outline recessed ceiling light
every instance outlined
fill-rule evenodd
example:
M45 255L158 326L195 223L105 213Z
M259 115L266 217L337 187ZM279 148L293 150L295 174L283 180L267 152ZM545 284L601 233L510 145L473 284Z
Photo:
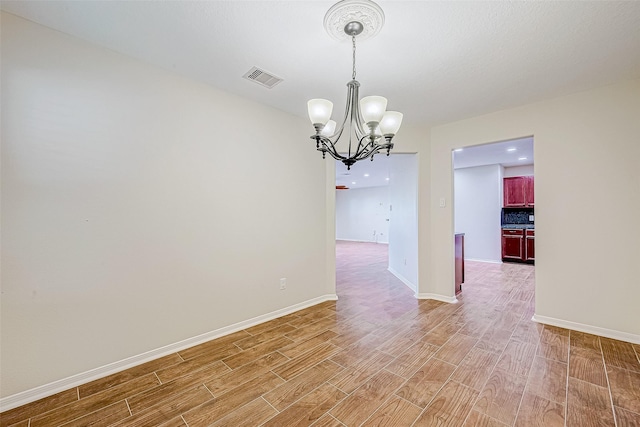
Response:
M389 181L391 179L388 177L387 176L386 181Z
M452 150L455 152L459 152L463 151L463 148L459 148Z
M509 148L505 151L509 152L513 152L517 151L517 149L513 147Z
M367 172L366 174L365 172L364 177L369 177L370 176Z
M518 160L520 161L527 160L527 157L519 157Z
M352 185L355 185L357 183L354 181L353 180Z

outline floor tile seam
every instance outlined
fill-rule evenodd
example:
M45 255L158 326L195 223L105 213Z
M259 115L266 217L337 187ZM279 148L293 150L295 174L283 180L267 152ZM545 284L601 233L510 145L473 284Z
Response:
M181 415L179 416L183 423L184 423L186 427L190 427L186 420L183 416L183 414L179 414Z
M31 419L39 417L48 413L59 409L67 405L77 403L80 399L78 398L77 400L69 402L63 404L50 409L44 412L35 413L30 413L30 415L28 410L26 416L15 423L8 425L11 426L17 424L26 420L29 420L30 425ZM17 407L4 412L0 413L1 416L9 412L21 408ZM80 396L79 395L79 387L75 387L76 388L76 397ZM62 391L67 392L74 388L74 387ZM22 406L28 406L28 404ZM48 399L48 397L43 399Z
M331 414L331 411L348 398L351 394L346 393L342 390L327 381L326 381L316 388L322 387L321 386L326 384L340 391L345 395L339 400L331 407L326 410L325 409L325 414L329 415L333 418L337 420L342 424L344 425L344 423L340 420Z
M326 358L308 367L293 377L289 378L291 379L286 380L279 375L275 372L273 372L273 369L277 369L277 367L275 367L270 371L273 373L277 376L282 379L287 383L294 380L300 376L306 373L320 364L326 361L333 363L341 367L342 369L334 374L330 379L334 376L342 372L346 368L330 359L331 358ZM322 383L327 382L326 380Z
M205 401L195 406L191 407L187 410L179 414L180 418L182 418L188 426L186 419L185 420L184 415L190 412L209 404L211 401L216 399L215 397L213 398ZM160 406L158 405L153 405L155 406L149 408L149 412L153 409L157 409L155 408ZM137 417L140 414L136 414ZM171 420L167 420L165 421L169 421ZM211 393L210 390L209 393Z
M206 385L202 382L198 382L190 385L186 387L180 391L176 393L172 393L168 396L166 396L150 406L138 411L134 414L127 400L127 404L133 416L141 416L141 414L147 413L161 406L166 404L170 401L175 399L185 394L202 386L211 394L212 398L206 401L207 402L216 398Z
M435 398L450 381L459 384L464 387L476 391L473 389L452 379L451 377L455 371L454 370L447 379L443 383L441 387L435 392L431 398L414 421L411 426L413 427L415 424L423 415L429 408L431 404ZM465 417L461 425L464 425L473 409L481 392L478 392L476 398L471 406L471 408Z
M157 384L149 388L146 388L138 391L134 394L126 396L126 399L131 399L129 398L135 397L141 394L149 391L155 388L169 385L173 383L184 379L190 375L205 370L206 366L205 367L191 371L184 375L179 376L168 381L163 383L160 380L158 376L154 373L160 384ZM201 382L203 383L212 379L217 376L206 376ZM196 385L200 382L201 378L193 380ZM188 385L187 388L191 388Z
M96 393L93 393L76 401L70 402L60 406L58 406L45 412L30 416L29 418L30 420L29 425L32 419L36 419L43 418L47 416L52 412L78 403L84 400L91 398L100 393L106 392L114 387L117 387L126 384L131 381L133 381L139 377L130 380L114 386L108 388ZM132 394L127 394L120 399L114 401L91 412L67 421L66 420L65 424L95 412L99 410L117 403L123 400L126 401L130 398L161 385L162 384L157 384L147 388L141 389ZM144 376L150 375L150 373L142 375Z
M264 393L256 399L254 400L261 399L264 401L277 412L276 413L273 417L271 417L267 420L265 422L271 419L283 411L280 411L274 406L264 397L266 393Z
M247 329L242 330L251 335L250 337L246 337L242 339L238 340L239 341L243 341L241 340L246 339L258 336L262 334L264 334L274 330L275 329L288 325L297 329L295 326L290 324L288 320L286 322L279 324L268 329L266 329L258 333L254 334L250 333ZM279 318L275 318L277 319L270 320L266 322L260 323L254 326L257 327L263 325L270 322L274 322L278 321ZM236 342L238 341L234 341L234 343ZM250 329L252 328L247 328Z
M567 373L568 371L568 362L569 361L565 362L561 360L549 358L542 355L536 354L535 353L534 358L539 358L544 359L547 361L558 363L560 363L564 365L567 365ZM567 359L569 356L570 355L567 355Z
M398 389L391 393L385 396L386 397L382 402L381 404L380 404L370 412L366 419L359 423L358 426L362 426L363 425L381 408L394 397L397 395L395 393L401 388L398 388ZM419 418L419 416L415 418Z
M616 405L614 406L614 410L615 412L615 408L621 409L625 411L629 412L640 417L640 412L637 412L633 410L628 409L618 405Z
M571 369L571 329L569 332L568 359L567 360L567 374L565 386L565 395L564 418L564 426L566 427L568 418L569 400L568 398L569 394L569 381L571 377L570 373ZM602 353L601 356L602 358Z
M610 408L613 414L614 424L615 426L619 425L617 423L617 419L615 413L615 409L613 409L617 406L613 404L613 403L610 386L604 387L605 386L600 386L587 381L582 380L578 378L574 378L572 377L573 380L578 382L581 383L592 386L602 389L606 389L608 391L609 397ZM616 407L618 407L626 410L626 408L623 408L619 406ZM607 380L608 382L608 378L607 376Z
M156 371L153 372L153 373L158 381L159 383L159 385L163 385L163 383L162 381L159 377Z
M533 356L534 359L529 368L526 375L525 385L523 389L522 394L520 398L514 419L512 425L514 425L517 421L524 398L524 396L527 391L529 384L531 376L533 364L535 363L535 357L537 357L537 354L540 347L541 337L537 340L536 347ZM568 374L568 365L567 367L567 376ZM565 418L565 426L566 424L566 416ZM567 407L565 404L565 408Z
M274 409L277 413L270 417L267 421L277 416L280 412L267 401L263 398L264 394L249 401L245 402L239 406L233 408L234 409L227 413L222 416L208 425L213 425L218 423L222 420L252 403L260 399L264 400L270 406ZM183 413L181 413L180 416L186 423L186 421L183 416ZM210 400L203 403L203 404L212 401Z
M640 375L640 370L629 369L624 367L621 367L609 364L609 368L613 368L627 372L638 375Z
M122 399L115 402L113 402L105 406L101 406L101 407L95 410L88 413L83 413L83 414L79 416L65 421L61 424L57 424L57 425L62 427L69 424L70 423L81 419L85 417L100 411L123 401L125 402L129 411L130 417L131 415L131 411L127 402L126 399ZM31 419L36 417L33 417L29 419L29 425L31 425ZM122 419L125 419L129 417L126 417ZM122 420L118 421L119 422Z
M636 359L640 365L640 350L636 349L636 344L635 346L632 342L632 349L634 352L636 356Z
M123 385L131 382L151 374L155 374L156 370L148 372L139 374L127 380L120 383L115 384L108 387L86 395L87 396L80 396L80 387L87 384L83 384L77 387L78 391L78 399L76 402L83 400L96 395L100 393L103 393L116 387L123 386ZM169 368L178 364L173 364L166 367ZM128 369L123 371L119 372L120 373L128 371ZM129 368L134 370L135 368ZM102 377L107 378L108 377Z
M338 363L330 359L336 355L339 350L335 350L329 353L329 355L313 364L291 378L287 381L291 380L295 378L309 369L327 360L342 366ZM309 354L318 346L317 346L303 353L295 358L292 358L278 365L271 368L271 370L276 369L282 366L287 363L293 362L297 359ZM330 344L338 349L342 349L340 347Z
M397 392L401 389L399 388L392 396L400 399L406 402L412 406L416 408L421 412L424 409L414 403L403 397L398 395ZM406 385L406 382L405 382L401 388L405 385Z
M419 414L411 425L411 427L413 427L418 420L419 420L438 394L439 394L444 387L449 381L453 381L451 377L452 377L455 372L455 368L447 378L442 384L438 390L434 393ZM472 406L472 410L475 405L476 401L475 400ZM442 361L442 362L450 364L449 362ZM436 359L439 360L441 359ZM425 364L427 363L426 361ZM409 381L408 379L407 382ZM478 395L480 394L479 392ZM466 418L465 421L466 423Z
M232 370L229 366L220 359L216 359L205 363L197 367L190 368L187 372L167 380L163 383L159 376L157 372L172 368L170 367L164 368L160 370L153 372L161 385L166 384L178 379L202 370L206 369L219 362L221 362L227 369ZM179 362L181 363L171 366L176 366L183 362Z
M134 416L133 415L131 408L129 404L128 399L124 399L126 405L129 412L130 416Z
M387 365L392 362L389 362L375 372L367 376L355 389L348 393L340 388L336 385L329 383L338 373L326 381L328 383L344 393L348 396L352 394L357 390L363 385L367 383L372 378L379 373L384 370L387 372L400 377L400 378L404 379L404 378L385 369ZM349 367L344 367L343 365L344 370L351 368ZM360 370L356 369L357 373ZM405 382L407 381L409 380L405 380ZM333 362L336 363L338 362Z
M243 381L229 389L225 389L223 393L217 394L210 390L206 383L214 378L209 378L204 381L203 384L210 392L216 399L222 397L227 393L251 381L260 376L270 372L277 376L279 378L285 381L284 379L279 376L274 372L271 371L271 368L263 371L259 371L254 375L244 381ZM228 372L227 375L232 372Z
M239 365L234 368L229 365L228 364L225 360L227 360L241 353L238 353L234 354L219 360L223 363L230 369L233 371L256 361L279 350L275 349L274 350L267 352L269 353L261 354L243 364Z
M614 425L617 427L618 425L617 417L615 412L615 408L613 399L611 385L608 372L606 359L604 355L604 350L602 346L602 341L598 336L598 343L600 347L603 365L604 367L605 376L607 384L607 389L612 412L614 421Z
M476 397L471 407L472 408L467 417L473 410L477 404L489 380L492 376L496 370L509 374L513 374L498 367L498 364L508 346L508 341L507 343L497 357L497 360L489 374L485 380L482 386L480 391ZM518 417L519 411L523 396L526 391L526 382L525 385L518 408L516 412L516 416L514 420L514 424ZM510 342L515 331L515 327L514 329L509 337ZM455 372L455 369L451 374L452 376ZM537 352L537 346L536 349Z
M270 372L280 379L284 381L285 384L288 381L282 377L275 372L274 371L275 368L273 368L268 371L269 372ZM239 386L245 384L253 379L253 378L249 380L238 385ZM226 391L226 392L220 395L221 396L228 392L229 390Z
M348 427L348 426L339 420L328 412L325 412L326 415L334 420L340 424L341 426ZM317 419L310 427L316 426L317 425L319 421Z

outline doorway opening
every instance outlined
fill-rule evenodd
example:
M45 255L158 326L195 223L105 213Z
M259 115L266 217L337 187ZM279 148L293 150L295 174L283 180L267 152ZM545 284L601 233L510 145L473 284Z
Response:
M349 171L341 162L336 161L336 206L335 210L336 226L336 246L343 242L363 243L386 246L387 256L387 270L415 292L417 291L418 254L417 215L417 183L418 175L416 154L392 154L388 156L376 156L374 161L363 161L355 163ZM336 251L336 263L340 264L340 252ZM341 283L340 271L337 271L336 283Z
M453 176L453 196L454 225L455 233L464 234L464 253L465 263L490 263L502 265L510 262L533 265L535 261L535 246L534 177L533 136L461 148L452 150Z

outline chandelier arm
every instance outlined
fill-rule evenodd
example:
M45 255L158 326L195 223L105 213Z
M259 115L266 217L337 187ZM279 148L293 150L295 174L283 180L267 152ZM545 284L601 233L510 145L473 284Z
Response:
M347 96L346 100L345 113L341 123L339 127L337 127L335 132L331 135L325 138L329 140L333 146L335 145L341 137L343 133L346 123L350 116L349 115L353 88L350 81L347 85Z
M357 83L354 88L352 100L351 101L353 106L351 112L351 120L356 124L355 128L356 134L359 139L368 133L365 130L363 126L362 117L360 113L359 92L359 83L353 79L353 82Z
M328 138L322 136L318 136L317 141L325 148L318 148L318 151L327 152L333 157L337 160L342 160L346 157L341 156L337 151L333 142Z
M367 147L370 145L370 142L366 143L368 144L363 144L364 140L369 136L365 135L359 138L359 142L355 155L353 156L357 158L357 157L362 155L362 153L366 152Z
M363 144L364 139L371 137L368 135L364 135L360 140L357 153L354 157L357 157L359 160L367 158L371 155L379 151L382 147L373 140L369 140L368 144ZM363 154L367 154L363 156Z

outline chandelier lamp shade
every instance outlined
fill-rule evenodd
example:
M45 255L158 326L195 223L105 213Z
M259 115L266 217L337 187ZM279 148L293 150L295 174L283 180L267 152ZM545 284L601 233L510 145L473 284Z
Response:
M323 99L312 99L308 101L308 114L316 133L310 137L316 142L316 148L325 158L327 153L332 157L344 163L348 169L358 161L369 158L373 160L374 154L384 150L388 156L394 145L392 140L400 128L403 115L395 111L387 111L387 99L381 96L369 96L359 99L359 90L360 84L356 79L356 37L367 38L378 33L384 21L384 14L377 4L369 0L344 0L331 7L325 16L324 24L328 34L339 40L351 37L353 57L352 78L347 84L347 96L345 112L339 126L332 118L333 102ZM338 148L338 143L343 137L349 141L342 153Z

